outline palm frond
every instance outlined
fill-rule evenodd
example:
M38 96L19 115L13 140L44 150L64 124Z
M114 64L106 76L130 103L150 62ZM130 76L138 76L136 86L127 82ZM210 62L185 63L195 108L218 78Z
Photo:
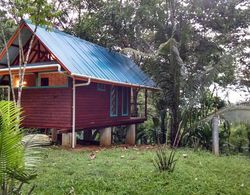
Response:
M19 181L25 183L32 178L33 178L34 174L30 172L32 172L39 159L38 155L39 151L37 149L37 144L32 142L26 142L24 145L22 142L22 137L23 129L19 126L22 120L21 113L21 109L12 102L6 101L0 101L0 184L3 190L9 189L8 184L9 179L13 180L14 179ZM13 182L11 182L10 187Z
M20 109L15 106L14 103L5 101L0 101L0 183L2 183L4 179L6 172L6 170L11 169L19 169L24 166L23 165L22 160L24 155L23 152L23 148L21 143L22 135L22 130L20 127L20 113L21 113Z

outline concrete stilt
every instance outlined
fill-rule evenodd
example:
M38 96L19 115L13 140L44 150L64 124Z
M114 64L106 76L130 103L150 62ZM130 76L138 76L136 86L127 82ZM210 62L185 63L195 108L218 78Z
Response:
M217 156L219 156L219 116L214 116L212 120L212 143L213 145L212 144L213 153Z
M72 133L62 133L62 146L71 147L72 147ZM76 136L75 138L75 144L76 142Z
M128 128L126 136L125 143L131 145L135 145L135 143L136 139L135 141L136 133L136 128L135 124L131 124L133 125L129 125Z
M100 145L103 146L110 146L111 144L112 129L113 128L110 127L106 128L100 129Z
M92 139L92 130L87 130L83 131L84 133L84 140L89 141L93 140Z

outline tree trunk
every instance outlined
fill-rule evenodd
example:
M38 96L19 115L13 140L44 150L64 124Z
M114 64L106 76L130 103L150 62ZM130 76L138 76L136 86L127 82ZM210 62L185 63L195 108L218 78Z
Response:
M13 81L12 74L10 66L11 65L10 61L9 50L8 52L8 47L4 31L2 28L3 43L4 42L6 52L6 56L8 68L9 73L10 85L11 90L12 94L13 102L16 103L15 100L16 100L15 95L14 86Z
M248 150L250 154L250 126L248 126L248 135L247 133L248 137Z
M21 31L19 31L19 56L20 54L19 61L19 80L18 93L17 102L17 106L21 107L21 100L23 85L25 74L26 67L29 61L29 59L33 44L35 38L35 34L37 29L37 25L36 24L34 31L34 33L32 35L31 40L29 44L28 49L26 56L24 56L24 53L22 45L21 35Z
M160 119L161 117L160 123L161 133L161 137L160 141L161 139L161 144L165 144L166 142L166 128L165 124L166 112L167 111L164 110L160 111Z
M174 146L175 142L174 144L175 140L178 140L178 136L180 135L177 135L178 130L179 126L179 112L178 114L179 110L177 109L172 109L172 113L171 126L170 136L171 146L176 147L178 146Z
M219 156L219 116L214 116L212 120L212 145L213 153L217 156Z

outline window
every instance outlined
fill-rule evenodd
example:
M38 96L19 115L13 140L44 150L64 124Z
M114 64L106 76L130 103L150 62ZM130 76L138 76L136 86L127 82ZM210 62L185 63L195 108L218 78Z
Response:
M49 86L49 78L41 78L41 86Z
M112 85L110 92L110 116L113 117L118 115L118 88L113 86Z
M106 90L106 86L103 84L98 83L97 86L97 91L105 91Z
M129 93L127 92L129 92L129 88L127 88L123 87L122 90L122 116L128 116L128 106L129 96L128 98Z

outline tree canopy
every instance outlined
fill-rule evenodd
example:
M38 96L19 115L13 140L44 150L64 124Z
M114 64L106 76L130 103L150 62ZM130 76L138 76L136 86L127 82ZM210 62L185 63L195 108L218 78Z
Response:
M210 85L215 83L223 87L230 85L250 91L250 76L249 60L250 50L249 46L250 22L250 3L246 0L120 0L55 0L51 1L41 0L27 1L1 0L0 19L1 25L11 24L6 33L8 38L19 20L12 20L18 17L31 19L35 23L54 26L76 36L126 54L133 58L137 64L147 72L157 83L162 90L154 96L155 106L160 114L163 137L162 142L166 142L166 117L166 113L169 113L169 123L172 142L183 121L185 113L200 106L208 93Z

